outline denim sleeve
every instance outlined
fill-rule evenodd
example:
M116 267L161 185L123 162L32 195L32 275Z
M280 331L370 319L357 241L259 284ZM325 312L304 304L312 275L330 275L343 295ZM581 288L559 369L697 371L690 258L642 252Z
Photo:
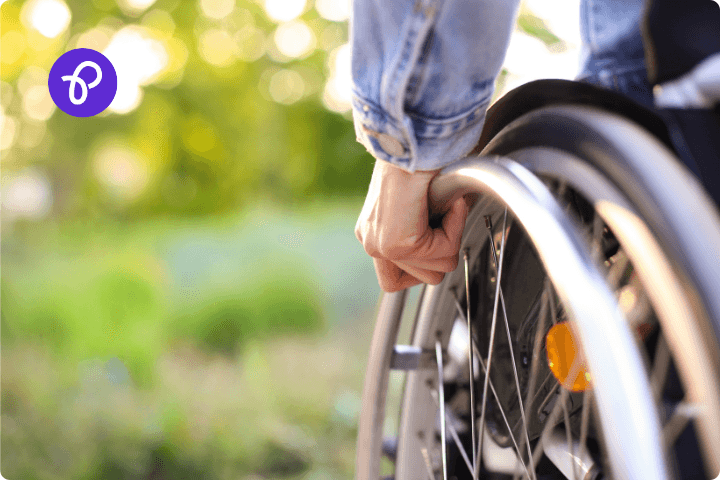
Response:
M387 161L408 171L438 169L464 156L473 149L479 137L494 87L494 82L502 65L516 17L519 0L354 0L350 28L352 59L352 109L357 138L375 158Z

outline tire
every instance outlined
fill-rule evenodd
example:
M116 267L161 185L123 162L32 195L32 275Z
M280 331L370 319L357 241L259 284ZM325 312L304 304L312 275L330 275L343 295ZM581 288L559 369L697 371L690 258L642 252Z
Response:
M500 284L508 296L507 318L514 320L505 327L495 299L471 299L474 337L484 355L489 343L490 308L497 319L496 342L513 328L515 336L499 349L515 347L510 359L493 360L489 383L480 368L475 367L476 404L482 404L484 383L500 384L494 372L507 373L513 358L518 363L528 342L520 342L520 330L534 324L533 338L546 334L538 320L527 320L558 300L550 320L566 317L584 354L592 381L592 393L556 395L572 403L559 420L571 434L579 422L599 440L593 452L593 474L611 478L689 478L698 471L686 466L689 458L698 458L707 478L715 478L720 470L720 362L719 358L720 298L715 293L720 283L720 220L718 210L697 181L660 142L638 126L618 116L589 107L563 106L535 110L512 122L489 143L478 159L465 159L445 169L432 185L431 198L437 207L465 194L482 193L467 219L462 249L470 249L468 260L471 298L484 296L493 271L485 216L498 226L507 206L511 219L507 248L501 248L500 265L506 249L511 260ZM448 274L440 285L426 287L412 327L411 344L429 354L439 338L446 370L456 376L439 381L437 365L410 370L406 378L398 433L395 479L427 478L442 471L442 458L436 454L442 439L437 402L443 384L455 421L469 418L470 412L452 410L469 384L469 365L452 358L449 342L461 311L468 308L463 261L455 272ZM407 292L383 295L366 376L358 436L356 479L378 479L388 374L398 355L393 352ZM655 332L640 340L619 310L617 299L632 285L646 306ZM487 421L483 421L483 444L497 456L508 453L509 428L504 428L488 393ZM530 417L526 443L563 445L551 427L539 431ZM461 478L470 475L456 445L446 459L449 474ZM503 477L517 468L495 467L485 460L481 471L486 478ZM629 267L619 275L606 267L621 254ZM532 385L521 369L514 384L525 396ZM508 401L508 415L519 423L523 409ZM453 432L470 449L468 421L463 432ZM530 356L533 366L542 359L536 342ZM548 450L538 464L554 461ZM512 399L511 387L499 399ZM546 468L565 473L556 463ZM666 362L658 352L670 352ZM673 439L667 447L660 438ZM556 421L545 417L545 426Z

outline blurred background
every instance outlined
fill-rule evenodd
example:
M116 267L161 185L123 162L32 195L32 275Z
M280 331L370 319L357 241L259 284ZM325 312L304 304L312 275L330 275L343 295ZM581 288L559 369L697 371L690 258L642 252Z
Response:
M357 417L376 303L380 292L371 263L352 233L371 175L373 160L355 139L349 108L350 52L347 42L350 0L0 0L0 130L2 206L1 332L2 336L1 473L10 480L104 479L349 479L353 476ZM527 1L523 5L495 96L536 78L574 78L579 45L577 0ZM54 61L67 50L84 47L101 51L113 62L118 74L118 93L108 109L96 117L74 118L56 109L49 95L46 78ZM393 377L393 393L403 380ZM397 428L390 419L385 430Z

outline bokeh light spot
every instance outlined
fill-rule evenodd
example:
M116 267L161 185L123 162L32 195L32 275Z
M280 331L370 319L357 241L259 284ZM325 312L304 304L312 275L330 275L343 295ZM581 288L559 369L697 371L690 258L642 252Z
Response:
M176 25L171 15L167 11L160 9L155 9L142 16L141 24L146 27L154 30L166 38L170 38L173 34L176 28Z
M12 85L4 81L0 81L0 104L3 108L7 108L10 104L14 96L14 90Z
M242 60L250 62L254 61L262 57L265 52L265 36L261 30L252 25L246 25L236 33L234 38L238 46L238 57Z
M87 48L100 51L106 47L110 40L110 36L106 30L98 28L93 28L80 35L77 41L75 48Z
M351 87L352 83L351 74L351 52L349 44L344 44L331 52L329 59L330 78L327 81L323 95L323 103L329 110L341 113L351 110Z
M47 130L46 123L43 121L24 121L21 130L21 132L18 138L18 143L26 149L31 149L37 147L42 141Z
M209 63L216 66L227 66L231 64L235 61L238 49L237 45L233 39L225 30L215 29L208 29L200 35L198 46L199 52L203 59Z
M32 0L25 5L26 16L23 15L30 27L36 30L44 36L48 38L55 38L65 31L69 26L71 18L71 14L70 10L66 4L60 0Z
M5 179L3 183L2 202L4 214L15 218L20 217L35 219L41 219L48 214L52 205L52 193L50 183L46 175L33 168L29 168L18 175Z
M5 150L10 148L13 144L15 140L18 122L14 117L2 114L0 117L0 150Z
M337 24L330 24L324 28L320 35L319 42L322 49L329 51L347 42L347 37L341 25Z
M142 14L142 13L156 2L156 0L118 0L118 5L124 13L130 16L136 17Z
M271 96L276 102L286 104L291 104L296 102L301 99L305 91L305 83L301 75L293 70L284 69L277 72L270 78L269 87L269 92Z
M210 19L219 20L225 18L233 11L235 4L235 0L199 0L201 9L204 15Z
M2 55L0 55L0 61L5 64L14 64L20 59L24 52L26 47L26 40L24 35L20 32L16 30L10 30L2 35L0 39Z
M128 146L118 142L109 142L98 150L93 160L94 171L96 178L114 200L120 203L130 202L141 195L148 183L149 177L146 163L138 152Z
M294 21L280 25L275 32L274 39L278 49L282 54L292 58L296 58L304 56L313 50L316 44L314 35L310 28L303 21Z
M351 8L351 0L316 0L315 7L319 14L324 18L331 21L345 21L349 19Z
M23 108L28 117L34 120L45 121L49 119L54 112L56 107L50 95L49 90L47 85L36 85L27 89L23 96Z
M302 14L305 9L306 4L306 0L265 0L265 10L269 18L278 22L287 22L293 20Z
M188 60L189 52L183 41L174 37L170 37L165 40L165 45L166 49L169 53L169 63L163 75L162 79L158 81L157 86L161 88L172 88L178 85L184 76L184 70Z
M103 53L113 64L116 70L118 79L118 88L115 98L108 108L109 111L117 113L127 113L133 110L139 105L143 95L140 86L152 83L167 66L169 60L167 52L161 42L151 37L144 27L134 26L127 26L116 33Z
M27 90L32 87L38 85L43 85L47 86L48 78L48 72L42 68L37 66L31 65L24 69L17 81L17 88L20 94L24 95Z

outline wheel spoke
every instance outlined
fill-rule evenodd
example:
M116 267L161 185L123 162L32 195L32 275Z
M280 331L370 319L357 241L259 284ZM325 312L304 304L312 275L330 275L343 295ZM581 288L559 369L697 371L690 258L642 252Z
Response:
M473 467L470 462L470 460L460 439L454 424L457 421L452 413L452 410L446 410L446 425L452 436L454 441L460 452L471 474L473 473ZM440 408L439 404L438 393L435 389L430 389L430 393L439 409Z
M496 390L492 381L489 381L489 386L507 428L509 432L511 440L517 452L521 451L513 434L513 429L511 429L505 412L497 394ZM487 375L486 365L474 340L473 339L472 347L476 356L477 357L485 375ZM521 455L518 453L518 457L529 478L532 478L526 465ZM464 321L464 314L459 302L456 297L455 300L456 306L461 317ZM481 451L477 453L480 455Z
M602 218L597 212L598 211L593 211L594 215L593 217L592 234L591 255L598 265L602 265L602 236L604 225Z
M472 455L473 466L471 470L474 479L477 480L476 465L477 451L475 425L475 421L476 415L474 387L475 382L474 369L474 353L473 348L468 347L469 371L470 398L471 426L471 433ZM470 291L469 284L468 250L465 250L464 255L465 279L466 294L467 314L468 340L468 345L471 346L473 342L471 314Z
M555 300L555 296L554 289L548 280L547 284L548 288L548 298L550 306L550 316L551 322L553 326L557 323L557 310Z
M484 381L482 402L480 428L479 431L483 433L484 429L485 416L487 401L487 392L490 375L495 332L497 320L497 315L499 300L499 292L501 281L503 263L503 259L505 254L505 244L507 217L507 207L505 207L503 221L501 245L500 260L497 271L497 279L490 337L490 341L488 355L488 361ZM481 460L480 456L475 464L475 477L477 477ZM481 435L479 441L479 452L481 455L484 435Z
M579 454L582 455L584 450L587 450L586 445L589 423L589 416L591 409L591 404L593 397L591 389L586 389L583 395L583 403L581 415L581 426L579 443L580 447L580 451Z
M533 453L533 459L536 464L540 460L540 456L543 452L543 445L547 438L551 430L555 425L569 395L569 390L565 388L561 388L560 398L558 400L555 404L551 413L546 419L546 423L544 427L538 443ZM579 356L575 356L574 360L569 372L568 378L575 378L578 374L582 366L582 362L579 361ZM560 386L559 382L553 390Z
M572 438L572 433L570 427L570 418L567 406L567 402L563 400L562 404L562 408L565 427L567 445L570 450L570 455L573 459L575 456L574 448ZM573 466L572 473L573 480L578 480L578 475L576 469L576 462L572 462ZM567 395L565 399L567 401Z
M663 334L659 336L654 357L653 368L651 374L651 385L656 402L660 402L662 393L670 363L670 354L667 342Z
M554 385L548 393L538 408L538 413L542 412L547 404L551 401L553 396L560 386L559 382L554 384Z
M440 409L441 428L442 460L443 480L447 480L447 456L446 433L445 405L444 384L442 349L441 341L437 338L436 343L436 353L438 369L438 385Z
M531 449L529 440L527 422L522 397L513 346L513 341L509 326L503 292L498 277L498 283L496 287L499 291L503 314L504 321L507 335L513 369L515 383L520 409L521 417L524 429L524 435L527 443L528 453L530 460L530 468L533 474L535 469L531 456ZM492 225L489 217L486 217L486 226L489 232L490 238L491 251L496 265L499 265L494 243L492 240ZM522 455L519 451L520 457Z
M676 407L671 418L663 428L662 433L664 444L666 449L671 450L678 437L686 428L690 420L701 414L702 405L695 404L682 400Z
M435 476L427 448L421 448L421 452L424 462L428 476L429 480L436 480Z
M539 372L541 347L544 336L547 320L549 298L551 293L548 288L550 282L547 276L544 281L539 318L539 324L536 328L535 338L534 338L530 377L528 387L525 404L525 413L523 421L529 416L531 408L540 392L551 375L547 375L535 394L533 395L536 385ZM529 439L527 436L520 439L520 448L522 448L523 441L527 438L528 446L530 450ZM532 460L532 453L529 453L529 460Z
M610 267L607 278L608 283L611 290L616 290L621 280L627 269L629 259L625 253L620 249L617 254L613 257L614 261Z

